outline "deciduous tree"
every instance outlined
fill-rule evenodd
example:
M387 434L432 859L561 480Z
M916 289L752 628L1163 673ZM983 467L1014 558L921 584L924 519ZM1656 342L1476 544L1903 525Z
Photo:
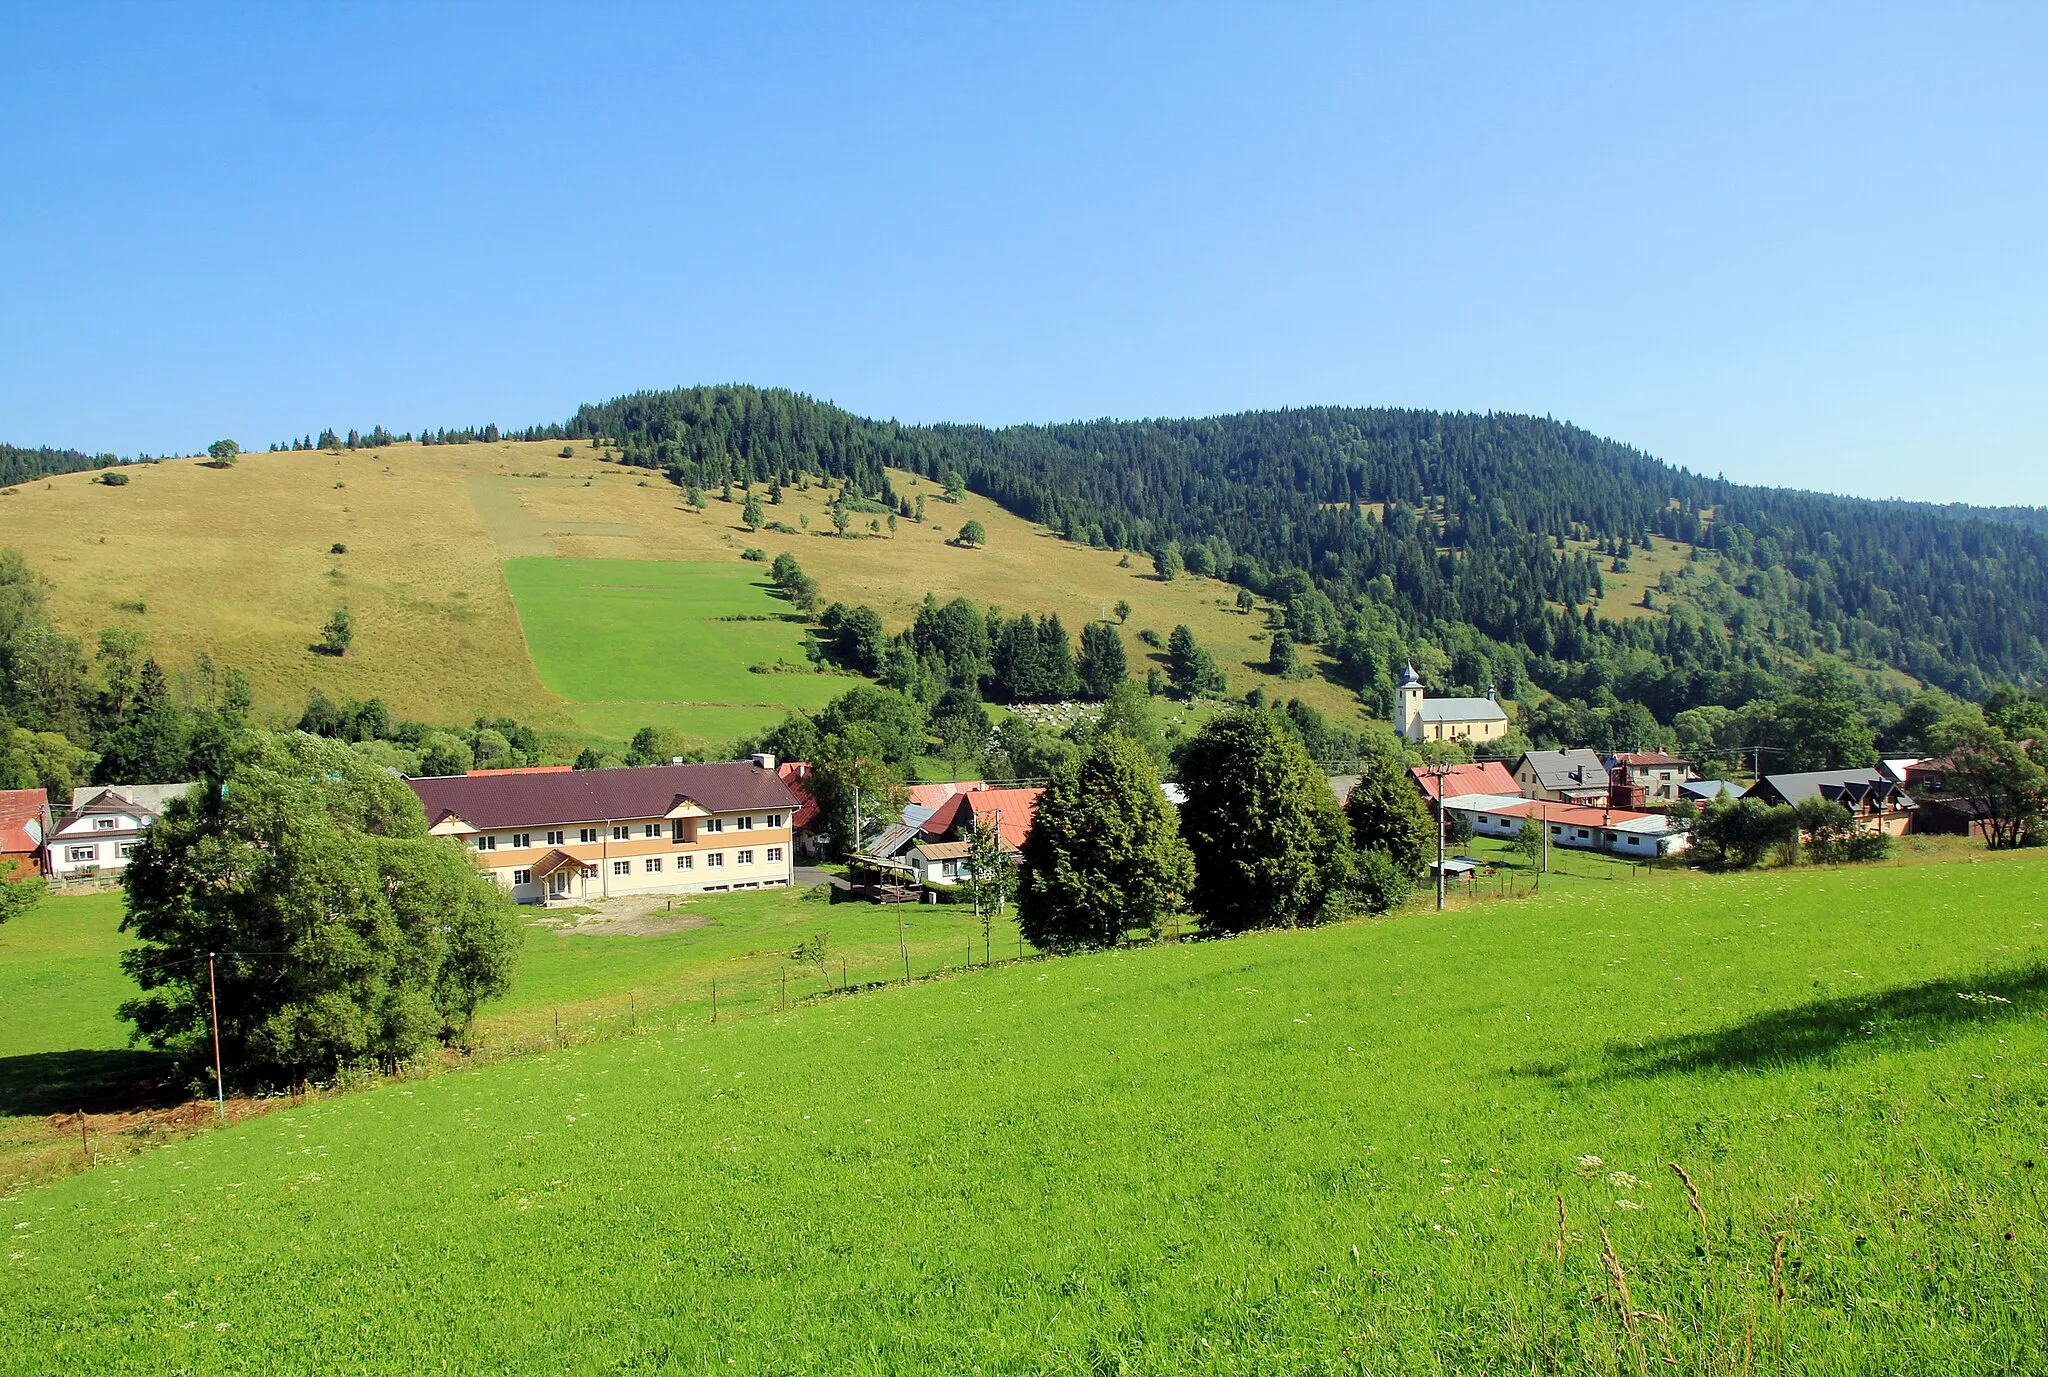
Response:
M1057 951L1115 945L1134 927L1156 932L1170 920L1194 881L1194 864L1149 758L1137 744L1117 732L1101 734L1077 764L1055 775L1038 801L1031 830L1026 837L1018 923L1026 938L1041 949Z

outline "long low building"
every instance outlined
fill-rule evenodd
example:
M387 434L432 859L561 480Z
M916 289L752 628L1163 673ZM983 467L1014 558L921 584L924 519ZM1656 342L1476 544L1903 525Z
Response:
M569 902L644 893L713 892L789 885L793 872L791 823L798 803L767 757L741 762L568 771L505 771L411 780L433 834L459 838L482 866L523 903Z
M1447 798L1443 808L1470 816L1474 835L1509 839L1533 823L1547 827L1551 845L1572 849L1604 851L1624 857L1651 858L1673 854L1689 847L1690 836L1662 814L1523 798L1518 795L1471 795Z

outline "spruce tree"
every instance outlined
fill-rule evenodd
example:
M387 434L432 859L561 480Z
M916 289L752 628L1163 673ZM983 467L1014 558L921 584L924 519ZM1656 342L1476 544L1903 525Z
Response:
M1129 930L1141 928L1156 934L1171 920L1194 881L1194 863L1151 762L1141 747L1118 731L1101 734L1077 764L1056 774L1038 801L1033 824L1024 844L1019 923L1024 936L1037 947L1054 952L1116 945Z

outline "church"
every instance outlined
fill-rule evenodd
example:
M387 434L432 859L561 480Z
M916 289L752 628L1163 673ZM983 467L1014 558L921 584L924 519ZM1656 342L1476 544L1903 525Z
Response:
M1400 736L1411 741L1451 740L1492 741L1507 736L1509 719L1490 688L1484 697L1430 699L1414 667L1408 664L1396 689L1395 727Z

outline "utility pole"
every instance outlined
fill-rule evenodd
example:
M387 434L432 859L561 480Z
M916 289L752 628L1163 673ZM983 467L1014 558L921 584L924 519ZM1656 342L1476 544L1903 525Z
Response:
M208 957L212 1036L216 1073L217 1097L217 1111L220 1121L225 1121L224 1100L224 1083L219 1034L217 989L215 977L215 953L209 952Z
M1436 782L1435 798L1436 846L1436 909L1440 912L1445 907L1446 887L1444 870L1445 834L1446 819L1443 794L1444 780L1452 770L1452 765L1439 761L1429 766L1429 772Z

